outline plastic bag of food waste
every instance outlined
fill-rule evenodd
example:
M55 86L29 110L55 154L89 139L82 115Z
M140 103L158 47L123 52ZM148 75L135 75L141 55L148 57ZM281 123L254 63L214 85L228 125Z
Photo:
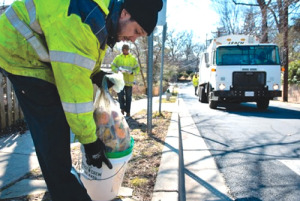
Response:
M96 132L98 137L102 140L106 147L106 152L118 152L126 150L130 147L130 129L124 117L121 112L117 103L111 96L107 88L101 88L96 95L96 99L94 103L94 118L97 128Z

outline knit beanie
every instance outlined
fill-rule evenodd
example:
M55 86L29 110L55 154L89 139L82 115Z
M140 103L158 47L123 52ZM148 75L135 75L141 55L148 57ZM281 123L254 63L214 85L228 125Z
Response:
M124 0L124 7L129 13L134 20L147 32L148 36L152 33L157 23L158 13L161 10L163 5L162 0Z
M129 50L129 45L125 44L122 46L122 50L125 50L123 49L128 50Z

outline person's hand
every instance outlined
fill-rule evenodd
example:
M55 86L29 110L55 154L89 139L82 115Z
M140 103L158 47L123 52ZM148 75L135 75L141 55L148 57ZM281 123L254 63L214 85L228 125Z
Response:
M118 72L120 72L128 74L133 74L132 70L126 69L125 67L121 66L118 68Z
M103 88L102 83L102 82L104 78L104 76L109 75L112 73L103 72L105 71L101 71L97 73L90 79L92 79L92 83L96 84L99 88ZM112 83L108 78L107 81L107 87L110 88L114 85L113 81Z
M87 144L83 144L85 150L86 162L88 165L92 165L98 168L101 168L102 166L102 162L104 162L110 170L113 166L105 155L105 146L103 142L98 138L97 139L95 142Z
M119 92L124 88L125 82L124 84L123 74L120 72L112 74L107 74L106 76L108 80L112 83L113 83L113 87L112 85L113 90L117 92L117 93L121 93Z

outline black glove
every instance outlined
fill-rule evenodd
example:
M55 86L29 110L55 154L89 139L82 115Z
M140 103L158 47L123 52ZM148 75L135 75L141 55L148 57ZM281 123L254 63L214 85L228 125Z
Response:
M92 79L92 83L96 84L99 88L103 88L102 83L103 79L106 74L110 74L112 73L103 72L105 71L101 71L97 73L90 79ZM109 79L105 79L107 80L107 85L108 89L110 88L115 84L109 80Z
M102 166L102 162L104 162L110 170L111 168L112 170L112 165L108 159L105 155L105 146L103 142L98 138L97 139L95 142L89 144L85 144L83 145L85 150L86 160L86 161L88 165L92 165L98 168L101 168Z

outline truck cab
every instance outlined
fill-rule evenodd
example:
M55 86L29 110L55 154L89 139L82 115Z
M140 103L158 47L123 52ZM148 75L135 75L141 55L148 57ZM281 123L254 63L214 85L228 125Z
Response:
M198 89L199 101L204 103L208 102L210 108L215 109L220 102L256 102L259 109L267 109L269 104L269 100L281 96L280 86L281 82L281 70L279 52L277 45L273 44L259 43L257 38L253 36L243 35L231 35L217 38L212 41L206 52L202 55L199 66L199 85Z

